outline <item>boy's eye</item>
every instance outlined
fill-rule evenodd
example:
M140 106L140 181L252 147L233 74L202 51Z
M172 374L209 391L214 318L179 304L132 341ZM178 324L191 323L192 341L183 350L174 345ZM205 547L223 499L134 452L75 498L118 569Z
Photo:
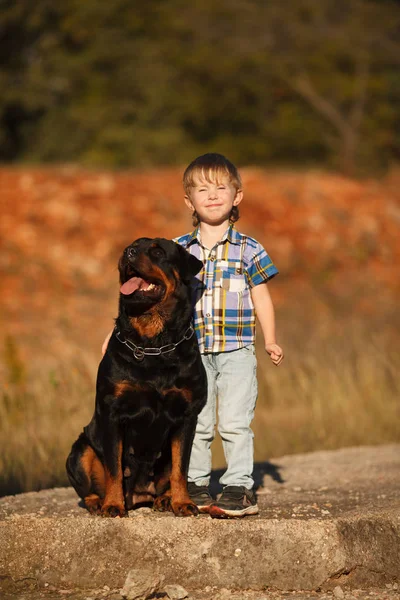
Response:
M218 189L225 189L225 186L224 185L220 185L219 187L218 185Z

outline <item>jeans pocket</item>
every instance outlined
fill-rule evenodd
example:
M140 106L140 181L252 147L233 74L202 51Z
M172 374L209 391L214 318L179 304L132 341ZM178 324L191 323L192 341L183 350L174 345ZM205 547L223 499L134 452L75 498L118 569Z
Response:
M245 346L242 349L248 353L252 353L250 354L255 355L255 346L254 344L250 344Z

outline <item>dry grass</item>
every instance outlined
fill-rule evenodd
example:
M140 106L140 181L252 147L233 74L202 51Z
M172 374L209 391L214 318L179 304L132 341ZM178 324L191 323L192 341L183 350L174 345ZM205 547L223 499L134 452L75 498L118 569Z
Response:
M317 332L300 347L290 347L285 366L280 370L273 368L264 360L260 362L259 374L260 400L254 428L256 443L256 460L264 460L271 456L323 449L331 449L347 446L400 441L400 383L398 376L400 361L400 338L395 339L390 331L373 332L365 326L350 324L345 332L327 335Z
M286 319L281 314L278 319L291 324L290 328L281 327L281 340L286 352L286 359L281 367L275 368L263 352L260 335L258 348L259 366L259 398L253 427L255 434L255 460L262 461L286 454L364 444L376 444L400 441L400 384L398 376L400 363L400 335L393 318L378 319L356 323L331 318L314 322L312 327L292 314ZM4 354L6 383L0 393L0 494L13 493L67 484L64 464L71 445L92 415L97 357L78 356L76 364L62 365L55 371L29 374L19 358L18 349L9 339ZM223 467L223 458L220 442L215 442L214 467Z
M263 348L262 339L259 335L257 350L259 395L252 427L255 435L255 462L263 462L271 458L289 454L359 445L374 445L400 441L400 330L394 317L356 322L330 318L316 322L308 327L306 322L290 314L287 323L293 323L293 330L283 328L281 339L285 352L285 360L279 368L274 367ZM221 442L216 440L213 461L215 467L223 467L224 461Z
M0 393L0 495L40 489L68 484L65 468L65 461L73 442L91 417L93 407L95 364L90 366L81 360L75 364L61 365L57 371L36 373L15 381L15 377L6 383Z

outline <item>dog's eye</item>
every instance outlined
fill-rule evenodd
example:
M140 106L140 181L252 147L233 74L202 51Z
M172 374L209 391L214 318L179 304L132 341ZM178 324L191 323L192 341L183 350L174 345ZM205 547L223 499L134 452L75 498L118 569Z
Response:
M150 250L151 255L155 257L156 258L160 258L164 256L165 254L164 250L162 248L158 247L152 247Z

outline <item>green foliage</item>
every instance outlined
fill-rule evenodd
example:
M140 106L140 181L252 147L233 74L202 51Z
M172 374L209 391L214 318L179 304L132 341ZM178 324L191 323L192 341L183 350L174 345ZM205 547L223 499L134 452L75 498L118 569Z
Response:
M335 165L345 169L383 167L399 157L400 142L393 132L398 130L400 118L399 49L397 34L400 22L399 3L364 0L302 0L286 2L257 0L205 0L201 3L185 3L181 0L116 1L66 0L61 3L38 0L33 5L29 0L3 1L0 18L0 159L7 161L70 161L96 165L140 167L157 164L180 164L192 159L194 155L207 150L222 151L241 164L271 161Z

